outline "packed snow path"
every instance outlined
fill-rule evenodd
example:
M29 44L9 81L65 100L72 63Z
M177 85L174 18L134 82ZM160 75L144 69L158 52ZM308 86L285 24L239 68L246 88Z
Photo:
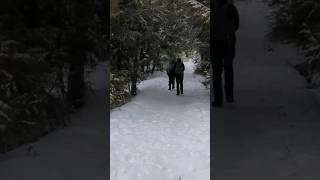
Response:
M271 11L266 4L257 0L253 1L237 1L236 5L239 9L241 21L240 30L238 34L237 55L235 61L235 75L236 89L235 97L236 103L232 105L226 103L222 109L216 109L212 112L213 124L214 159L213 163L214 169L213 180L319 180L320 174L320 108L316 101L315 94L306 88L306 82L290 64L298 62L301 58L295 50L287 45L271 43L265 35L269 29L267 17ZM271 46L275 51L269 51Z
M54 132L42 138L37 142L32 145L33 150L29 152L29 145L21 147L7 154L0 156L0 180L106 180L107 176L106 168L108 163L107 156L107 135L106 128L107 124L106 91L106 65L100 64L95 72L90 75L90 80L92 84L93 91L88 93L88 100L85 106L77 112L71 115L72 124L68 127Z
M201 83L202 77L193 74L194 63L190 62L185 62L186 69L184 77L184 96L176 96L176 91L168 91L168 79L166 73L161 73L150 79L142 82L139 86L139 93L131 102L119 108L115 109L111 112L111 125L110 129L111 133L111 180L179 180L179 176L183 180L209 180L210 176L209 172L210 166L210 147L209 143L210 139L210 127L209 123L210 117L209 92Z

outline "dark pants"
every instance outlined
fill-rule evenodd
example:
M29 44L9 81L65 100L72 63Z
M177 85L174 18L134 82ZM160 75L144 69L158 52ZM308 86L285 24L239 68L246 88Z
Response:
M226 96L233 96L234 80L233 64L233 60L235 55L235 41L231 43L226 41L216 41L215 43L214 41L213 54L213 59L212 63L213 67L213 87L214 99L216 103L221 104L222 104L223 100L222 75L223 69L224 71L225 90Z
M174 89L175 85L175 75L168 75L169 77L169 90Z
M176 75L177 90L177 95L181 94L179 93L183 94L183 75Z

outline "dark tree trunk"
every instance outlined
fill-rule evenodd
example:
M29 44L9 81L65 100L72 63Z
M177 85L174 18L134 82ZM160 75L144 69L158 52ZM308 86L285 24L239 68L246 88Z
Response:
M66 93L65 90L64 79L63 66L60 66L58 71L57 73L58 81L60 89L61 96L64 98Z
M138 77L139 67L139 63L142 51L142 48L138 48L138 54L135 58L134 56L133 62L131 78L131 95L133 96L137 95L137 85Z
M30 28L34 28L38 26L39 24L39 12L38 14L39 9L38 4L38 0L25 0L22 9L23 7L22 12L25 19L25 23L26 27Z
M153 74L155 70L156 66L156 64L153 60L153 66L151 72L151 74Z
M80 61L76 62L74 61L70 63L69 69L68 86L67 101L72 105L76 107L80 107L83 103L84 93L85 88L84 75L84 61L83 57L77 57L79 58L78 60Z
M116 57L117 61L116 59L117 67L116 65L117 69L118 70L122 70L122 59L121 61L122 57L120 56L118 56Z
M67 99L68 103L72 105L76 108L82 106L84 97L85 85L84 77L85 71L84 64L85 66L86 59L87 41L86 34L88 26L86 8L88 5L88 0L77 0L75 8L75 31L72 36L69 52L70 54L69 68L68 87Z
M138 57L135 57L133 60L133 64L131 78L131 95L133 96L137 95L137 87L138 71L137 67L138 61Z

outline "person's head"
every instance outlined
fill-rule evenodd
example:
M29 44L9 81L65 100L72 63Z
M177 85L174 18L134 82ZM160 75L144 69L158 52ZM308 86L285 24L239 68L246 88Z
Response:
M179 63L181 63L182 62L181 58L178 58L177 61Z

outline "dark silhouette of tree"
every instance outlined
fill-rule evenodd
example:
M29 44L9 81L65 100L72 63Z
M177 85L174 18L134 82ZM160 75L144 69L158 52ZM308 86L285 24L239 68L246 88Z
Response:
M83 104L86 86L85 77L85 70L103 60L107 60L107 29L107 19L105 11L109 9L106 5L103 11L101 4L107 5L101 0L78 0L74 1L60 0L3 0L0 4L0 125L0 152L6 152L26 142L32 141L58 127L67 126L66 119L70 110L74 107L79 107Z

